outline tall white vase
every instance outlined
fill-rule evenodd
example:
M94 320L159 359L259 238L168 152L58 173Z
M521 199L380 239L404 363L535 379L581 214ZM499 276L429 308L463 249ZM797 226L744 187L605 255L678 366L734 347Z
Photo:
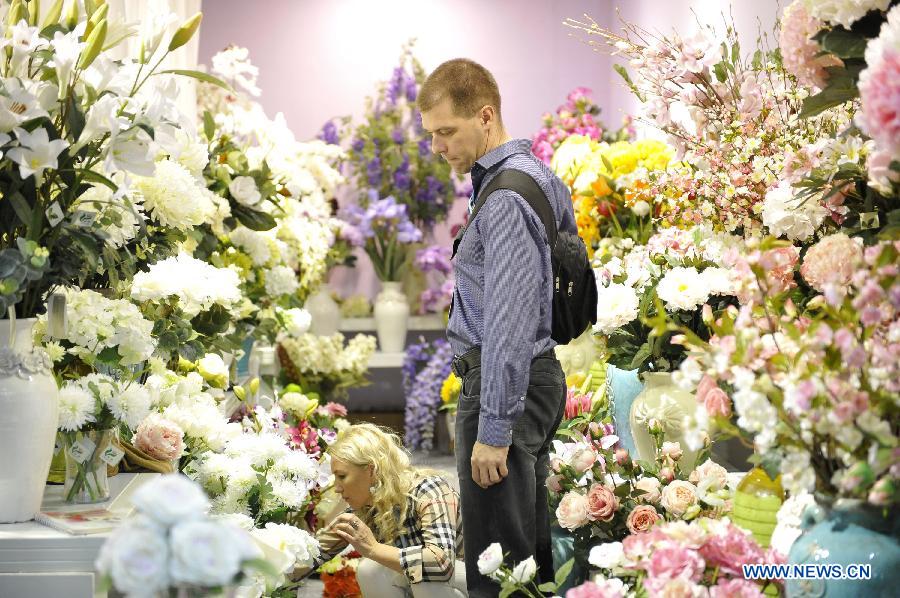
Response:
M385 281L382 285L382 290L376 297L374 305L374 317L379 347L382 352L401 352L405 349L405 345L410 309L406 295L402 292L402 283Z
M653 462L655 458L654 441L649 432L649 423L654 419L659 421L665 433L665 441L679 442L684 453L680 461L681 471L690 471L694 466L696 459L696 452L688 449L684 440L684 431L683 420L686 415L694 413L696 406L696 399L693 393L683 390L674 383L671 373L648 372L643 375L644 387L633 401L629 418L633 437L640 459Z
M306 310L310 313L311 319L309 332L321 336L330 336L338 332L341 321L341 317L340 308L331 296L326 287L323 286L315 293L308 298L304 306Z
M32 329L36 319L14 320L13 341L10 345L11 320L0 320L0 418L0 520L0 524L31 520L40 508L54 447L58 420L58 389L51 372L52 364L44 351L33 348Z

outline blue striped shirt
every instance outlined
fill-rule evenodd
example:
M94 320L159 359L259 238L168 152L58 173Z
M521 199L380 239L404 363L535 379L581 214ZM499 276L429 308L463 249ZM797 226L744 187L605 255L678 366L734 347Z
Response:
M453 261L456 283L447 334L455 354L460 355L475 346L481 346L481 370L479 442L494 446L511 445L513 423L524 412L531 360L555 346L551 338L552 274L549 247L544 227L539 217L519 194L505 188L491 194L464 235ZM499 172L511 168L522 171L535 179L551 203L560 230L577 232L570 194L563 182L541 161L531 153L531 141L516 139L499 146L476 161L472 169L473 196Z

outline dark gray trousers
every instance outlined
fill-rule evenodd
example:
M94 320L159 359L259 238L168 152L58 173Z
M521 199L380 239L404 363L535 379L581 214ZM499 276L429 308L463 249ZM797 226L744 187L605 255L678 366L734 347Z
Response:
M472 480L471 457L473 446L477 439L480 409L480 387L481 379L480 354L476 349L454 359L453 370L462 380L456 425L457 467L460 485L467 584L470 597L497 596L501 587L477 570L478 557L491 543L499 542L506 556L505 561L510 567L533 555L538 565L538 583L552 580L554 575L551 548L550 519L546 481L548 476L549 448L564 413L566 390L564 373L552 350L537 357L532 361L524 414L514 423L512 443L507 458L508 476L502 481L484 490Z

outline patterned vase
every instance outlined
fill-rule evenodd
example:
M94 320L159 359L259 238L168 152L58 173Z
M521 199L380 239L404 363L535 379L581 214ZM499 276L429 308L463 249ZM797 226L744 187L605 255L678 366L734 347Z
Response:
M803 565L810 564L831 565L840 564L847 573L847 565L854 564L870 565L871 578L864 580L839 579L787 580L785 587L788 598L847 598L859 596L896 596L900 585L900 517L896 507L885 510L857 500L839 499L831 506L825 499L820 499L805 511L801 525L803 532L792 546L788 558L789 564Z

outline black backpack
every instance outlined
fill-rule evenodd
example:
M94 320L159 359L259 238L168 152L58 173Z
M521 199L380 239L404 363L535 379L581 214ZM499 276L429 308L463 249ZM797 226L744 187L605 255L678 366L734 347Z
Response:
M500 172L489 183L481 189L468 221L470 224L492 192L502 188L512 190L524 198L543 222L551 251L551 262L554 284L552 306L552 327L551 338L559 344L566 344L579 336L591 325L597 322L597 305L598 299L596 281L583 241L578 235L558 230L552 208L544 192L531 176L519 170L508 169ZM454 256L468 224L461 229L454 240L453 252Z

